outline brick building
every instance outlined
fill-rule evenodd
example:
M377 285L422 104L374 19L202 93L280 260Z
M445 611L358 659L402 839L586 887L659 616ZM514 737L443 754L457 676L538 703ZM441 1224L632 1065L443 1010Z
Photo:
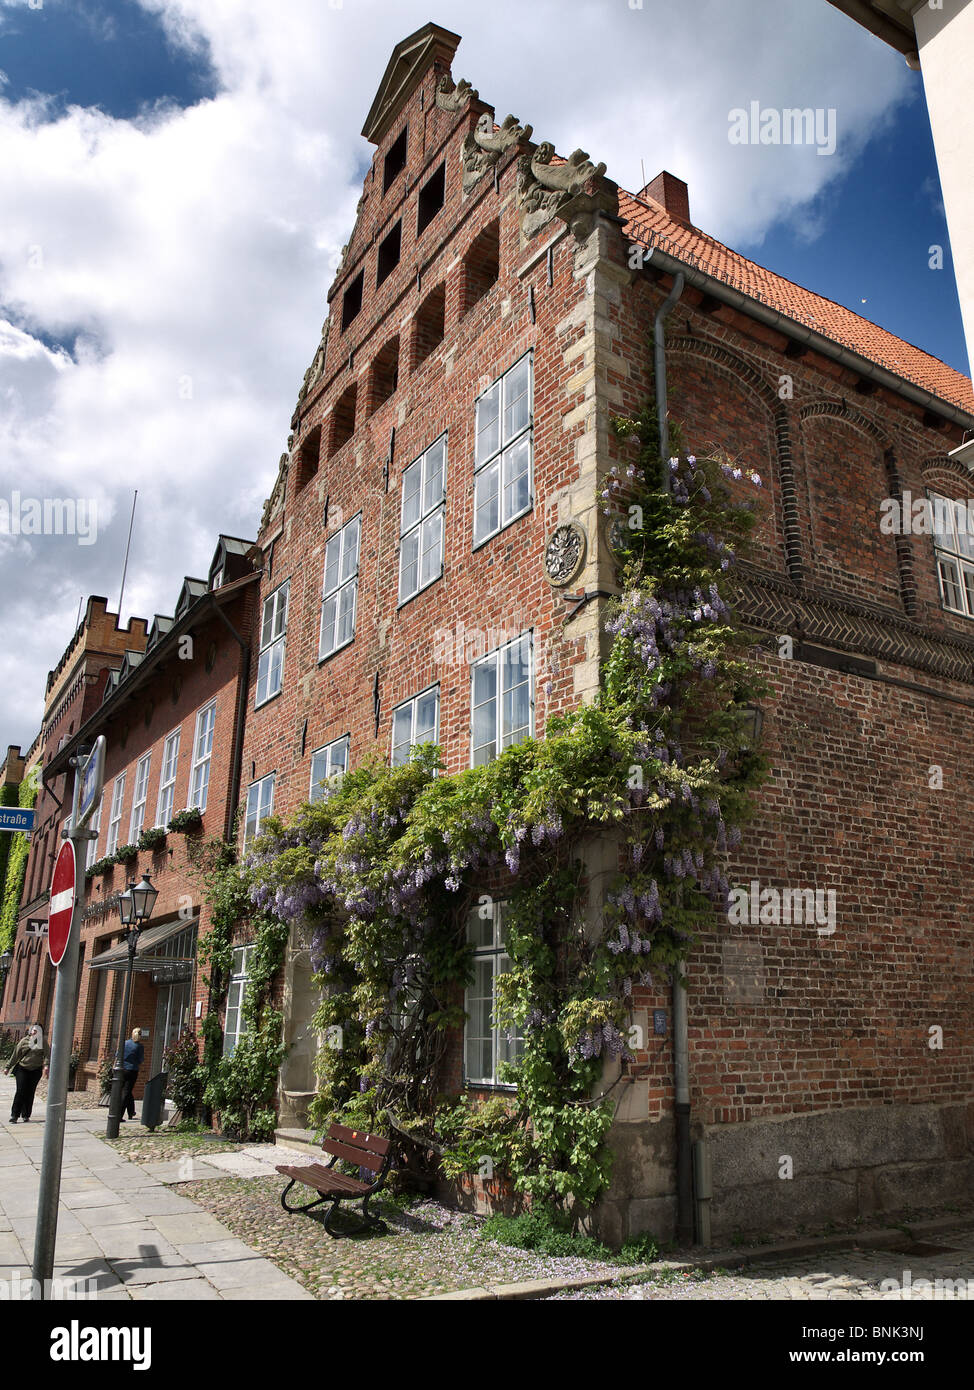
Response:
M142 653L147 635L145 620L133 617L127 625L119 625L118 614L110 613L105 597L91 596L76 630L56 667L48 674L41 727L36 746L41 771L33 829L13 949L14 956L5 991L0 1024L19 1038L33 1021L40 1021L47 1034L53 1005L54 975L47 952L45 937L28 931L28 921L46 922L50 882L65 820L70 813L72 774L51 769L56 758L100 705L109 676L124 662L127 652Z
M598 494L609 467L628 458L609 428L613 415L638 412L660 385L652 370L658 311L670 295L665 345L669 411L691 451L722 450L759 470L769 498L755 560L739 576L738 613L769 642L763 661L776 694L764 708L764 745L774 769L732 877L836 893L835 930L723 924L688 959L690 1114L693 1137L708 1142L714 1169L713 1232L852 1215L967 1189L972 1172L971 885L962 863L972 796L963 764L974 708L974 553L958 531L892 536L880 528L884 500L967 496L967 472L947 454L974 425L974 398L967 378L854 314L747 261L692 225L686 185L666 172L634 196L621 190L580 150L564 160L449 74L459 37L430 24L396 46L362 131L375 148L316 354L301 389L288 446L261 522L260 655L251 668L245 736L242 847L270 811L288 816L330 776L375 750L396 760L418 741L438 740L448 772L482 760L598 693L606 602L619 584ZM649 1044L630 1067L613 1134L616 1175L599 1217L606 1236L674 1229L676 1172L671 997L642 991L635 1014ZM313 985L307 939L294 932L282 981L290 1055L281 1076L281 1123L301 1123L314 1087ZM466 1033L451 1051L449 1085L491 1092L503 1044L489 1023L492 982L504 953L481 941ZM608 838L589 848L590 912L597 923L601 891L618 858ZM653 1010L662 1010L668 1035L653 1038Z
M98 833L86 850L87 894L81 933L81 975L75 1041L80 1060L75 1089L97 1089L99 1064L115 1056L128 954L123 938L117 896L147 871L159 892L151 919L138 940L129 1025L141 1027L147 1055L135 1094L161 1065L163 1050L186 1026L195 1031L208 1005L206 988L196 968L196 942L209 923L201 894L199 845L206 839L231 837L241 772L241 692L247 685L256 576L249 558L252 543L221 535L207 579L185 578L172 616L156 615L150 624L135 618L130 625L139 640L126 647L119 664L102 670L82 719L71 721L45 760L45 783L61 787L62 810L47 829L56 833L70 811L73 778L68 759L103 733L106 737L105 788L89 827ZM159 846L146 843L147 834L190 807L201 811L200 829L162 834ZM29 865L30 892L50 879L50 856L42 840L37 850L44 867ZM26 1016L51 1010L47 994L34 1001L26 994Z

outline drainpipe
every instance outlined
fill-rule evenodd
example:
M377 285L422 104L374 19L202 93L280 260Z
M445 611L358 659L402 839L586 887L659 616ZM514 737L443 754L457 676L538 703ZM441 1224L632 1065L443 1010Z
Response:
M694 1230L693 1211L692 1152L690 1137L690 1116L688 1018L684 963L679 960L674 972L672 992L673 1018L676 1141L677 1238L682 1246L692 1243ZM671 486L669 451L664 321L682 295L686 283L683 271L676 269L670 292L656 313L654 321L654 361L660 456L663 473L663 489L668 492Z
M659 447L663 477L663 489L668 492L670 487L668 420L664 326L664 321L682 295L685 283L683 271L676 271L669 294L656 313L654 321L654 367L659 435Z
M229 620L221 607L211 595L211 608L236 641L240 650L233 750L231 760L231 782L224 833L224 838L229 842L240 789L245 720L249 680L250 646Z
M677 1239L682 1246L692 1244L694 1229L693 1212L692 1157L690 1134L690 1111L687 995L684 964L681 960L675 967L672 986L674 1053L676 1143Z

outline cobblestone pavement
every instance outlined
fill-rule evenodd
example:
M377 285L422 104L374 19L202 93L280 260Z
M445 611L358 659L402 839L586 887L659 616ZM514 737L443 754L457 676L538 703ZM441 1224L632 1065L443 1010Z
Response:
M662 1271L652 1278L628 1285L582 1290L569 1290L553 1295L551 1301L638 1300L801 1300L844 1301L848 1300L943 1301L974 1298L974 1222L966 1230L911 1240L907 1235L896 1249L852 1248L756 1263L739 1271L688 1274Z
M323 1212L289 1216L279 1205L283 1179L255 1177L178 1186L174 1190L192 1193L194 1200L321 1299L395 1299L428 1298L451 1291L542 1279L562 1281L580 1277L614 1275L621 1267L590 1260L550 1257L497 1244L480 1236L481 1221L430 1200L418 1202L405 1211L386 1201L376 1208L388 1224L388 1234L333 1240L323 1228ZM245 1149L243 1155L227 1155L224 1164L254 1151Z

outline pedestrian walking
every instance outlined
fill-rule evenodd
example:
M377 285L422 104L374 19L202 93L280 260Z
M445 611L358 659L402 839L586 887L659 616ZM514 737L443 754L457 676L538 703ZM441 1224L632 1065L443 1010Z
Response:
M28 1030L27 1034L17 1044L6 1068L7 1075L14 1074L16 1089L11 1112L11 1123L16 1123L18 1119L30 1120L35 1092L47 1059L42 1027L35 1022Z
M135 1104L133 1092L144 1057L144 1049L141 1043L141 1029L135 1028L132 1032L130 1039L126 1040L123 1051L123 1073L122 1110L127 1112L127 1119L135 1119ZM125 1119L123 1114L119 1119Z

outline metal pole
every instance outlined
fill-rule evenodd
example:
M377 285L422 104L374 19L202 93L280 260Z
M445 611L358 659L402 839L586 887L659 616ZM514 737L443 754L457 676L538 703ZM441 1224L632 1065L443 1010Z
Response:
M677 1237L681 1245L689 1245L693 1238L692 1155L690 1137L690 1116L691 1112L689 1082L688 1014L684 961L679 960L673 970L673 1009L676 1151L677 1213Z
M120 1127L124 1045L128 1035L128 1026L131 990L134 962L139 934L139 927L131 927L128 940L128 961L117 1047L113 1073L110 1101L106 1130L106 1138L113 1139L118 1137Z
M49 1291L54 1267L69 1068L77 1006L80 923L85 902L84 855L83 850L92 836L89 830L76 828L81 779L76 772L69 837L74 843L76 863L83 870L76 880L75 897L68 944L57 970L49 1075L33 1264L33 1299L43 1299ZM84 759L75 757L70 760L76 770Z

